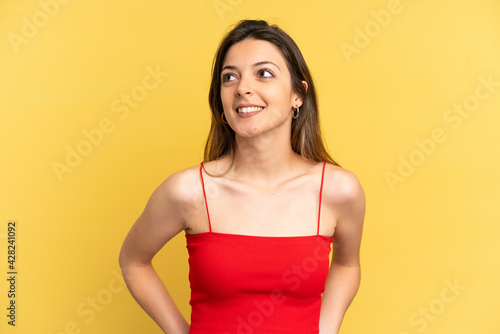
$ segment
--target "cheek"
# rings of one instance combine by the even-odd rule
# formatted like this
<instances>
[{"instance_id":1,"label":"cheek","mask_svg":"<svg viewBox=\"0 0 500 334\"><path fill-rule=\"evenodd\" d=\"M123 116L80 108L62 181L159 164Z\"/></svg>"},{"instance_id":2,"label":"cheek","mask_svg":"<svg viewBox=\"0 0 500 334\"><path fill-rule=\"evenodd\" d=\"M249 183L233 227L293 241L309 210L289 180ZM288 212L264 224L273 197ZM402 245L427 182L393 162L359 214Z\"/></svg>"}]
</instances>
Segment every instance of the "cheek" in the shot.
<instances>
[{"instance_id":1,"label":"cheek","mask_svg":"<svg viewBox=\"0 0 500 334\"><path fill-rule=\"evenodd\" d=\"M283 83L279 85L277 85L266 91L266 95L271 99L276 102L283 104L287 106L290 104L291 98L291 90L290 86Z\"/></svg>"},{"instance_id":2,"label":"cheek","mask_svg":"<svg viewBox=\"0 0 500 334\"><path fill-rule=\"evenodd\" d=\"M221 92L221 99L224 110L227 108L231 109L232 103L233 103L231 98L232 94L226 89L222 89Z\"/></svg>"}]
</instances>

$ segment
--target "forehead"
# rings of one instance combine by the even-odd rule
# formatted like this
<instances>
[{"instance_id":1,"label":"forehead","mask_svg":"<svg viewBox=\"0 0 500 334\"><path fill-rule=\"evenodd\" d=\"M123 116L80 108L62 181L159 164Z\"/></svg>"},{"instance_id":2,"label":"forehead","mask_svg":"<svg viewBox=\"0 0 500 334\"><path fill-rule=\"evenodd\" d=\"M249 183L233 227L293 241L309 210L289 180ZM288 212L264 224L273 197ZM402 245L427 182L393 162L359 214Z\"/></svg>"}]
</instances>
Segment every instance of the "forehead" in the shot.
<instances>
[{"instance_id":1,"label":"forehead","mask_svg":"<svg viewBox=\"0 0 500 334\"><path fill-rule=\"evenodd\" d=\"M267 41L251 39L246 39L235 44L230 47L223 63L223 67L227 65L232 65L238 67L250 66L255 63L263 61L271 61L277 65L283 71L286 67L286 62L280 50L273 44Z\"/></svg>"}]
</instances>

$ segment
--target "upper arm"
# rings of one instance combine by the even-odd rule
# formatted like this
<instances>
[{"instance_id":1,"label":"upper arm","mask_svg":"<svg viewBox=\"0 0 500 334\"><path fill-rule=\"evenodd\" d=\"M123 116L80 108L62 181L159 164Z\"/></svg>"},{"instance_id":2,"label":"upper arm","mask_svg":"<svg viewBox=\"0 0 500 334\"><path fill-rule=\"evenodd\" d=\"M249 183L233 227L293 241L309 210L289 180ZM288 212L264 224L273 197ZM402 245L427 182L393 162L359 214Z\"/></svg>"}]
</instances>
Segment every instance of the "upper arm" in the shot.
<instances>
[{"instance_id":1,"label":"upper arm","mask_svg":"<svg viewBox=\"0 0 500 334\"><path fill-rule=\"evenodd\" d=\"M157 187L149 199L144 210L130 230L122 246L119 259L121 267L128 264L145 264L149 263L158 251L172 238L186 228L186 224L183 213L185 211L186 201L183 195L185 185L181 171L172 175Z\"/></svg>"},{"instance_id":2,"label":"upper arm","mask_svg":"<svg viewBox=\"0 0 500 334\"><path fill-rule=\"evenodd\" d=\"M365 197L363 189L357 177L350 171L343 169L334 170L331 180L332 184L330 198L333 204L337 218L337 222L333 238L333 254L332 261L336 264L347 266L359 266L359 255L365 211Z\"/></svg>"}]
</instances>

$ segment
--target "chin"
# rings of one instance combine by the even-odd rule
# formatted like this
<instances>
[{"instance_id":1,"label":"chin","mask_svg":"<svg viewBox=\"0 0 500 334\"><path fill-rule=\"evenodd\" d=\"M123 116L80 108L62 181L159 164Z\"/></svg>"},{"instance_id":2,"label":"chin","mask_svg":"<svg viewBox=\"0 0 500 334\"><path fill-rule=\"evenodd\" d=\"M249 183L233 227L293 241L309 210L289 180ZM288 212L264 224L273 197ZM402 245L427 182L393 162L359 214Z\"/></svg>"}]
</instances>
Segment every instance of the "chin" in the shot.
<instances>
[{"instance_id":1,"label":"chin","mask_svg":"<svg viewBox=\"0 0 500 334\"><path fill-rule=\"evenodd\" d=\"M252 129L246 128L239 128L241 129L236 129L235 132L238 136L245 138L249 138L254 137L260 134L261 131L257 128L250 128Z\"/></svg>"}]
</instances>

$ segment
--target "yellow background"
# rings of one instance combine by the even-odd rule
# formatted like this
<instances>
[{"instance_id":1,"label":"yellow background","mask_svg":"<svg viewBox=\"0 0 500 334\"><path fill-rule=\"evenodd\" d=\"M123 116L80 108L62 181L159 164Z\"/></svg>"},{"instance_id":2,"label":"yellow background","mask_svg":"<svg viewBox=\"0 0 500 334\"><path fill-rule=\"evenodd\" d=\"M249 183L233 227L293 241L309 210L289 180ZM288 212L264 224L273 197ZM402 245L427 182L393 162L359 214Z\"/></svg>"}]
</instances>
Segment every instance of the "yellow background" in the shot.
<instances>
[{"instance_id":1,"label":"yellow background","mask_svg":"<svg viewBox=\"0 0 500 334\"><path fill-rule=\"evenodd\" d=\"M366 191L367 207L361 254L362 278L360 289L345 317L341 333L413 334L417 333L500 334L499 188L500 150L500 4L497 0L276 1L221 0L197 1L95 1L3 1L0 5L0 158L1 316L0 333L161 333L158 327L147 317L118 279L118 255L123 239L153 191L170 173L200 163L209 126L208 91L211 61L219 41L229 26L244 18L262 18L279 25L293 37L301 49L317 83L323 131L331 153L340 164L357 175ZM153 262L185 317L190 319L187 254L183 233L163 248ZM13 219L18 221L17 326L7 326L6 242L7 222ZM131 92L148 94L127 114L115 112L112 103ZM58 177L53 163L64 164L68 150L79 147L88 155ZM84 132L98 128L103 120L108 130L96 145L86 146ZM163 73L155 88L145 91L143 81L150 68ZM469 102L470 117L459 117L448 108ZM428 143L434 130L441 129L441 142ZM398 175L398 167L406 175L392 185L386 177ZM416 165L405 172L399 165L411 158ZM496 82L489 93L479 78ZM449 290L448 284L459 284L458 291ZM416 142L427 143L427 154ZM391 8L390 17L381 15Z\"/></svg>"}]
</instances>

